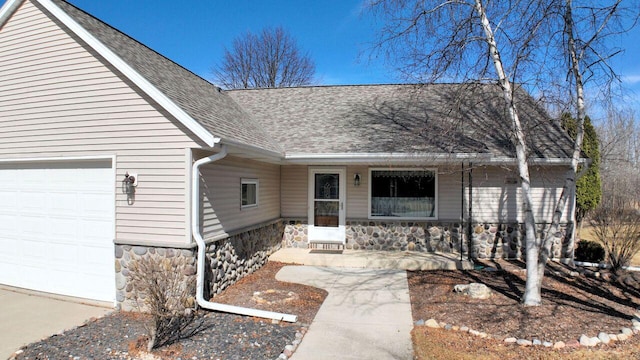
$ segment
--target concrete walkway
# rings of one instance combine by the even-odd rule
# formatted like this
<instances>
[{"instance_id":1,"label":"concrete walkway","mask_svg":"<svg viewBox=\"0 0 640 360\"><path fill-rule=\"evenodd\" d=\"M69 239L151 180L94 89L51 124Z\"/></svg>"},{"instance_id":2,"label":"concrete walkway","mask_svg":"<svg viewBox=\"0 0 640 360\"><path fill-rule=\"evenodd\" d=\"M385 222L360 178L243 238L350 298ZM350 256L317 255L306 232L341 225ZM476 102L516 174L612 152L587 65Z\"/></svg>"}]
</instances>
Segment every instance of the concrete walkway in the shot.
<instances>
[{"instance_id":1,"label":"concrete walkway","mask_svg":"<svg viewBox=\"0 0 640 360\"><path fill-rule=\"evenodd\" d=\"M357 250L331 251L313 250L298 248L284 248L277 251L269 257L269 260L287 263L317 266L347 267L354 268L381 269L414 270L452 270L473 269L473 264L465 258L461 262L459 254L400 251L377 251Z\"/></svg>"},{"instance_id":2,"label":"concrete walkway","mask_svg":"<svg viewBox=\"0 0 640 360\"><path fill-rule=\"evenodd\" d=\"M76 302L80 299L58 297L54 298L46 296L42 293L23 291L8 287L0 286L0 359L6 359L22 346L42 339L82 324L90 318L102 316L113 310L112 304L87 301L83 303Z\"/></svg>"},{"instance_id":3,"label":"concrete walkway","mask_svg":"<svg viewBox=\"0 0 640 360\"><path fill-rule=\"evenodd\" d=\"M327 290L328 295L293 356L292 360L334 359L412 359L413 353L410 332L413 326L406 271L400 270L391 270L304 266L285 266L277 273L276 278L281 281L305 284Z\"/></svg>"}]
</instances>

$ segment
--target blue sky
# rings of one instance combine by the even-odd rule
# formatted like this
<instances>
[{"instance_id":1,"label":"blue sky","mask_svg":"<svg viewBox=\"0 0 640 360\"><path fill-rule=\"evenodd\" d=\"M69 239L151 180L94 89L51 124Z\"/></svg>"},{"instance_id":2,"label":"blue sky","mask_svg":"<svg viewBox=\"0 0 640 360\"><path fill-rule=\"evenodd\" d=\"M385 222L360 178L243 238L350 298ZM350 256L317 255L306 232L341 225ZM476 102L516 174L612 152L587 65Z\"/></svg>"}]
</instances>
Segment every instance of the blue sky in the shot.
<instances>
[{"instance_id":1,"label":"blue sky","mask_svg":"<svg viewBox=\"0 0 640 360\"><path fill-rule=\"evenodd\" d=\"M370 44L375 40L376 24L370 16L363 15L361 10L366 0L325 0L321 1L291 0L250 1L246 0L190 0L186 1L148 0L70 0L73 4L124 32L201 76L211 81L211 69L222 57L224 47L230 47L234 38L248 31L257 32L266 26L282 26L290 32L302 49L308 51L316 64L317 83L330 85L349 84L392 83L402 82L391 69L386 68L382 59L371 58ZM640 27L636 27L632 33L623 36L615 46L625 49L625 53L615 59L614 64L623 81L623 85L628 89L626 102L640 116L640 48Z\"/></svg>"},{"instance_id":2,"label":"blue sky","mask_svg":"<svg viewBox=\"0 0 640 360\"><path fill-rule=\"evenodd\" d=\"M318 82L322 84L353 84L398 82L381 65L380 61L375 64L368 65L368 56L359 57L360 53L365 52L373 39L372 22L360 16L361 1L329 0L313 2L296 0L252 1L242 0L224 1L198 0L180 1L150 0L70 0L73 4L99 18L205 78L211 79L211 69L222 57L224 47L230 47L234 38L249 31L256 32L267 26L284 26L297 41L300 48L307 51L315 62Z\"/></svg>"}]
</instances>

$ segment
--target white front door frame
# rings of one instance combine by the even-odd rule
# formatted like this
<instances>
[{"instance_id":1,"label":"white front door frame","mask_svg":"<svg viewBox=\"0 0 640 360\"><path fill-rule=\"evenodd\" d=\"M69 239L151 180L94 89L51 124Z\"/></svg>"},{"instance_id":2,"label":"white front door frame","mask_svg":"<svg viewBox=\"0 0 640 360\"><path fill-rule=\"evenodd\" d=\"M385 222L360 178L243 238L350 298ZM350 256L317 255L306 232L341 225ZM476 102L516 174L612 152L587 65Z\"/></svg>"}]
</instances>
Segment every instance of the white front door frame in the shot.
<instances>
[{"instance_id":1,"label":"white front door frame","mask_svg":"<svg viewBox=\"0 0 640 360\"><path fill-rule=\"evenodd\" d=\"M346 223L346 167L310 167L308 175L308 238L309 242L336 243L344 244L346 240L346 231L345 227ZM338 202L339 206L338 227L316 226L314 213L315 207L315 174L339 174Z\"/></svg>"}]
</instances>

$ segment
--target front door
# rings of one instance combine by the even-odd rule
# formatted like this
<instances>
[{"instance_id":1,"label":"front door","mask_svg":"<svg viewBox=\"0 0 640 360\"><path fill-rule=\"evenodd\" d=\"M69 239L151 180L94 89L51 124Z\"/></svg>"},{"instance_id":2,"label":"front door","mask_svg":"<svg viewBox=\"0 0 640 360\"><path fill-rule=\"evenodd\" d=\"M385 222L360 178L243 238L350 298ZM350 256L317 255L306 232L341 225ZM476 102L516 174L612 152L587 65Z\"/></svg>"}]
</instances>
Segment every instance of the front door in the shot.
<instances>
[{"instance_id":1,"label":"front door","mask_svg":"<svg viewBox=\"0 0 640 360\"><path fill-rule=\"evenodd\" d=\"M328 242L345 243L345 174L346 172L344 168L310 168L309 173L309 226L308 237L310 242Z\"/></svg>"}]
</instances>

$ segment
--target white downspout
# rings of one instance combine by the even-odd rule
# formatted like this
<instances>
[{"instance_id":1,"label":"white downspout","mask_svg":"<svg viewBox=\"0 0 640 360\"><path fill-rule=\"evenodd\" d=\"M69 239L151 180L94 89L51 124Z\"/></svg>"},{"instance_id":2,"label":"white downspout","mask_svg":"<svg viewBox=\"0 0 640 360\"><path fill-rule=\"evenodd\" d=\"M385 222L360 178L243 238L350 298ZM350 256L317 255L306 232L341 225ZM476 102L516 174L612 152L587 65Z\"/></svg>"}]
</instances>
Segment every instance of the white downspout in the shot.
<instances>
[{"instance_id":1,"label":"white downspout","mask_svg":"<svg viewBox=\"0 0 640 360\"><path fill-rule=\"evenodd\" d=\"M227 155L227 150L226 145L222 145L220 152L208 157L200 159L193 164L192 169L192 195L191 200L192 208L191 217L192 233L198 247L197 268L197 277L196 300L199 306L211 310L237 314L258 317L290 322L297 322L297 316L293 315L273 312L235 306L211 302L205 299L203 295L204 291L205 264L206 254L206 245L200 231L200 221L199 206L200 202L199 189L200 182L199 169L200 166L217 161L223 158Z\"/></svg>"}]
</instances>

